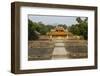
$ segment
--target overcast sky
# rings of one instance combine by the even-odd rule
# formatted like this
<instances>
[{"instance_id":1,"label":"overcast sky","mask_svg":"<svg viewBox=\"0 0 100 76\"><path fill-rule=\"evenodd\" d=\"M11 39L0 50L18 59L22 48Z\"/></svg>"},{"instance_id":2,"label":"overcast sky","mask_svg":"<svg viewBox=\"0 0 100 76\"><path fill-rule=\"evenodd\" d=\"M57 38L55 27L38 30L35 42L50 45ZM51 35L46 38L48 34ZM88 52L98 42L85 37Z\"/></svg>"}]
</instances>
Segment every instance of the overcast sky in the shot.
<instances>
[{"instance_id":1,"label":"overcast sky","mask_svg":"<svg viewBox=\"0 0 100 76\"><path fill-rule=\"evenodd\" d=\"M76 24L77 23L76 20L77 17L71 16L51 16L37 15L29 15L28 18L29 19L33 21L34 22L41 22L45 24L57 25L58 24L67 24L65 25L69 26L73 24ZM81 17L83 19L86 17Z\"/></svg>"}]
</instances>

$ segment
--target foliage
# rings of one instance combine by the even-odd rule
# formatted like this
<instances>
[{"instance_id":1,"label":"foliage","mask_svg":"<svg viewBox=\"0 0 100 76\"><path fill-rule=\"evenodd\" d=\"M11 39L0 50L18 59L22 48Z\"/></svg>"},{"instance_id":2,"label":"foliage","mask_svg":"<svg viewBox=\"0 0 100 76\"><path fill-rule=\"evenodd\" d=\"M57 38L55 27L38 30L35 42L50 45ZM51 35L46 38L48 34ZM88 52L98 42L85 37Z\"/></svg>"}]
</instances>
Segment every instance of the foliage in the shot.
<instances>
[{"instance_id":1,"label":"foliage","mask_svg":"<svg viewBox=\"0 0 100 76\"><path fill-rule=\"evenodd\" d=\"M46 35L47 33L48 32L53 28L55 27L51 25L46 25L41 22L36 22L38 23L34 22L30 21L32 20L28 20L28 39L31 40L35 40L39 38L39 34L42 35Z\"/></svg>"},{"instance_id":2,"label":"foliage","mask_svg":"<svg viewBox=\"0 0 100 76\"><path fill-rule=\"evenodd\" d=\"M65 29L67 29L67 25L65 24L59 24L56 26L60 26L64 28Z\"/></svg>"},{"instance_id":3,"label":"foliage","mask_svg":"<svg viewBox=\"0 0 100 76\"><path fill-rule=\"evenodd\" d=\"M78 23L79 24L75 24L69 27L69 31L76 35L83 36L85 38L83 39L88 39L88 27L87 18L83 20L79 17L77 17L76 20Z\"/></svg>"},{"instance_id":4,"label":"foliage","mask_svg":"<svg viewBox=\"0 0 100 76\"><path fill-rule=\"evenodd\" d=\"M35 30L36 28L35 23L33 24L34 23L30 20L28 20L28 40L35 40L39 38L38 35L39 34L36 34Z\"/></svg>"},{"instance_id":5,"label":"foliage","mask_svg":"<svg viewBox=\"0 0 100 76\"><path fill-rule=\"evenodd\" d=\"M31 40L35 40L39 38L39 35L46 35L48 31L49 32L52 28L56 27L53 25L48 25L44 24L41 22L34 22L30 20L28 20L28 39ZM76 18L77 24L74 24L70 26L68 26L65 24L60 24L56 25L59 26L64 27L64 28L69 30L69 32L74 33L72 34L82 36L85 38L83 39L88 39L88 24L87 20L89 20L87 18L83 19L82 19L79 17Z\"/></svg>"}]
</instances>

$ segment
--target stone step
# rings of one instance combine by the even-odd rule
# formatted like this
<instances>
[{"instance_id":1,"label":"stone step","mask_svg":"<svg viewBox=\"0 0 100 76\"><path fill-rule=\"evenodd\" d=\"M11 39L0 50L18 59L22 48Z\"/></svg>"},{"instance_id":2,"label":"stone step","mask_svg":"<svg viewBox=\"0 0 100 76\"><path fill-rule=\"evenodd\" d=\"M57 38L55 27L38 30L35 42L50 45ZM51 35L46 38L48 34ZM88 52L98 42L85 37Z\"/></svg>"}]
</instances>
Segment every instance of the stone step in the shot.
<instances>
[{"instance_id":1,"label":"stone step","mask_svg":"<svg viewBox=\"0 0 100 76\"><path fill-rule=\"evenodd\" d=\"M65 46L64 43L56 43L54 44L56 48L58 45L59 47L62 46L64 47Z\"/></svg>"},{"instance_id":2,"label":"stone step","mask_svg":"<svg viewBox=\"0 0 100 76\"><path fill-rule=\"evenodd\" d=\"M55 47L53 51L52 58L53 59L66 59L67 57L67 52L65 48L66 47Z\"/></svg>"}]
</instances>

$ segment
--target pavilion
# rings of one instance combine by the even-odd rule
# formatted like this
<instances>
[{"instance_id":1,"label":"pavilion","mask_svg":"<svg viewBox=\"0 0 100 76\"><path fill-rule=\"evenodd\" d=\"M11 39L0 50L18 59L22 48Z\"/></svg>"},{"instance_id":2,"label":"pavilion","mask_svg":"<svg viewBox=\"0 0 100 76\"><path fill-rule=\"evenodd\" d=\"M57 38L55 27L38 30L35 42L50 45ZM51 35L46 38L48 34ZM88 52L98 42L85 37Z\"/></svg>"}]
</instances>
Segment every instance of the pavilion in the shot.
<instances>
[{"instance_id":1,"label":"pavilion","mask_svg":"<svg viewBox=\"0 0 100 76\"><path fill-rule=\"evenodd\" d=\"M68 30L63 28L64 27L58 26L57 25L54 29L50 29L52 30L46 34L48 35L50 39L68 39L70 35L71 37L72 33L68 32Z\"/></svg>"}]
</instances>

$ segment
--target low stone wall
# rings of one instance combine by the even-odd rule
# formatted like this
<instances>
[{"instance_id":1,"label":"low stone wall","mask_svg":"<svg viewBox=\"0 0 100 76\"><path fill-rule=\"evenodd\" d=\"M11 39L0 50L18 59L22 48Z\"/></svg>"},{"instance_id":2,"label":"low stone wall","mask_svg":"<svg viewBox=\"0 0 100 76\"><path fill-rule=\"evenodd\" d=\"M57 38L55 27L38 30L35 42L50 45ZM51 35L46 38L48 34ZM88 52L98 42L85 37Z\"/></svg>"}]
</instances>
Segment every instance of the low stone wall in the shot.
<instances>
[{"instance_id":1,"label":"low stone wall","mask_svg":"<svg viewBox=\"0 0 100 76\"><path fill-rule=\"evenodd\" d=\"M28 51L28 60L47 60L52 58L52 56L53 48L48 48L44 47L46 48L29 48Z\"/></svg>"},{"instance_id":2,"label":"low stone wall","mask_svg":"<svg viewBox=\"0 0 100 76\"><path fill-rule=\"evenodd\" d=\"M55 40L51 41L29 41L28 44L28 60L45 60L52 59L52 57L54 49L56 46L54 46L56 42L57 43L63 43L64 45L63 46L65 49L67 53L66 57L64 58L70 58L68 59L72 58L72 59L76 58L80 59L78 58L88 58L88 44L86 40L64 40L66 41L62 40ZM59 47L58 45L57 47ZM61 57L60 55L59 57ZM63 50L62 51L63 53Z\"/></svg>"},{"instance_id":3,"label":"low stone wall","mask_svg":"<svg viewBox=\"0 0 100 76\"><path fill-rule=\"evenodd\" d=\"M28 44L28 60L44 60L51 59L53 50L54 49L54 45L53 42L49 41L29 41Z\"/></svg>"},{"instance_id":4,"label":"low stone wall","mask_svg":"<svg viewBox=\"0 0 100 76\"><path fill-rule=\"evenodd\" d=\"M67 56L70 58L87 58L88 56L88 46L87 41L79 41L75 40L77 41L67 41L65 44L66 49L67 53Z\"/></svg>"},{"instance_id":5,"label":"low stone wall","mask_svg":"<svg viewBox=\"0 0 100 76\"><path fill-rule=\"evenodd\" d=\"M42 47L40 48L45 47L54 47L54 43L51 41L28 41L28 48L35 48L38 47L36 48Z\"/></svg>"}]
</instances>

